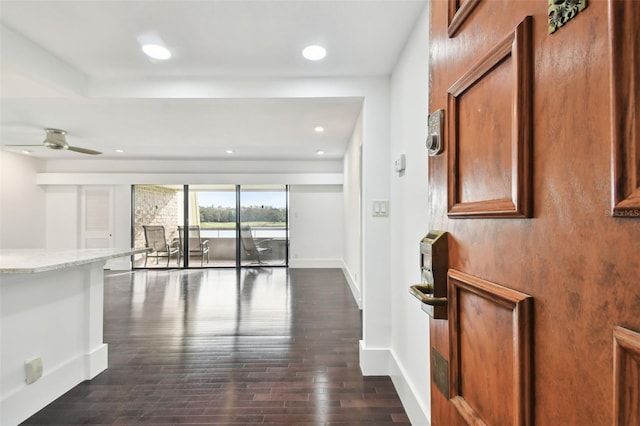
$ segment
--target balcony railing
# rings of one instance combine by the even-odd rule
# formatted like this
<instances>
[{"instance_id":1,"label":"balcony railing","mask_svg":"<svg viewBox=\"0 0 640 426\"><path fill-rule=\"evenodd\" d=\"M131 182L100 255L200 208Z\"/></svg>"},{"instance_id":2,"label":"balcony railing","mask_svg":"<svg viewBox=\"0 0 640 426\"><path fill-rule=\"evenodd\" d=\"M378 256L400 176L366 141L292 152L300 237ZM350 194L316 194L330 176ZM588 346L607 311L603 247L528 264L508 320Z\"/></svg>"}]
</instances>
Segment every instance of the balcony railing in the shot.
<instances>
[{"instance_id":1,"label":"balcony railing","mask_svg":"<svg viewBox=\"0 0 640 426\"><path fill-rule=\"evenodd\" d=\"M203 239L208 240L209 250L209 263L204 262L203 267L231 267L236 266L236 244L240 242L236 240L236 229L226 227L214 228L202 227L200 232ZM270 243L272 250L268 258L264 259L265 263L269 265L276 265L280 266L286 264L287 248L288 240L286 227L268 227L252 226L252 234L255 239L271 239ZM201 264L200 257L192 254L189 259L189 263L190 267L200 267ZM183 267L184 263L183 259L178 266L177 257L170 259L169 268ZM160 267L166 267L166 262L160 262L157 266L153 260L150 260L146 266L151 268ZM136 259L135 266L141 268L144 264L144 256L140 256ZM251 263L251 261L243 257L241 261L241 265L246 265Z\"/></svg>"}]
</instances>

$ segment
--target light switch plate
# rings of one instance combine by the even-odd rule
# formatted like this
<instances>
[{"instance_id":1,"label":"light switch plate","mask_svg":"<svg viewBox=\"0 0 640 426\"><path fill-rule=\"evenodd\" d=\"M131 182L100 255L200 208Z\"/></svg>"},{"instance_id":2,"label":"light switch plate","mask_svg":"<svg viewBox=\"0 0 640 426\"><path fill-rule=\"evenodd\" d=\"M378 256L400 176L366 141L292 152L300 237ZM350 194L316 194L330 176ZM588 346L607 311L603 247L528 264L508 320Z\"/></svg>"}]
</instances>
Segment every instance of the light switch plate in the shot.
<instances>
[{"instance_id":1,"label":"light switch plate","mask_svg":"<svg viewBox=\"0 0 640 426\"><path fill-rule=\"evenodd\" d=\"M373 203L373 216L376 217L383 217L388 216L389 212L389 204L388 200L374 200Z\"/></svg>"}]
</instances>

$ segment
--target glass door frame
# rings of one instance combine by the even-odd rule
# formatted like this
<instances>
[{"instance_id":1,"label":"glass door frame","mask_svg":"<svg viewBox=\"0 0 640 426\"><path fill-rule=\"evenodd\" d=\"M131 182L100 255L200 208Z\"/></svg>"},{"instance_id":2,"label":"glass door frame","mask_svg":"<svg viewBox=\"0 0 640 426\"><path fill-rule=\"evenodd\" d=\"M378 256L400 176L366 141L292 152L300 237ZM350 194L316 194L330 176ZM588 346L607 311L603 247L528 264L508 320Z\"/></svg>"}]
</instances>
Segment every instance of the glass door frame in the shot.
<instances>
[{"instance_id":1,"label":"glass door frame","mask_svg":"<svg viewBox=\"0 0 640 426\"><path fill-rule=\"evenodd\" d=\"M264 185L267 187L279 186L283 188L284 198L284 207L285 211L284 218L284 250L283 263L279 264L275 263L259 264L260 267L289 267L289 248L290 240L289 217L289 200L290 194L289 189L289 185ZM241 227L243 222L242 211L242 197L243 185L236 185L236 229L237 253L236 258L237 260L236 267L241 268L241 267L248 268L256 267L253 263L249 264L243 264L242 252L243 252L242 244ZM255 188L260 188L262 185L244 185L244 187ZM275 190L272 192L277 192L280 190ZM244 191L251 192L250 190L246 190ZM272 247L272 254L273 252L273 245Z\"/></svg>"},{"instance_id":2,"label":"glass door frame","mask_svg":"<svg viewBox=\"0 0 640 426\"><path fill-rule=\"evenodd\" d=\"M241 215L242 203L241 194L243 185L235 183L235 268L255 268L257 265L249 264L243 265L243 251L241 239L241 235L242 213ZM284 220L285 224L284 243L284 260L282 264L260 264L259 267L289 267L289 248L290 240L289 217L289 185L281 185L284 189L285 203L285 209ZM189 266L189 238L184 237L183 240L183 249L182 265L163 267L144 267L132 265L132 269L205 269L210 268L217 269L234 267L232 266ZM135 230L137 226L142 226L136 222L136 187L141 186L168 186L177 187L180 185L171 185L135 184L131 186L131 244L135 247ZM182 200L183 216L182 225L184 230L189 230L190 204L189 199L190 187L197 187L198 185L182 184L182 190L183 196ZM244 185L252 187L260 187L260 185Z\"/></svg>"}]
</instances>

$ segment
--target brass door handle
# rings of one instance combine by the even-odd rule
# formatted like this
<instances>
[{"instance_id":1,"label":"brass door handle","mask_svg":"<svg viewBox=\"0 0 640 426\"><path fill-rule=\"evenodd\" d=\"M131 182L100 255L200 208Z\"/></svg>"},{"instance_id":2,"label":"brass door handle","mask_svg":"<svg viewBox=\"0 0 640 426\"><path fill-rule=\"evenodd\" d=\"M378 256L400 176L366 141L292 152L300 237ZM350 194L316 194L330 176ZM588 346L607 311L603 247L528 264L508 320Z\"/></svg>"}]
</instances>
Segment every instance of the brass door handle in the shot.
<instances>
[{"instance_id":1,"label":"brass door handle","mask_svg":"<svg viewBox=\"0 0 640 426\"><path fill-rule=\"evenodd\" d=\"M423 303L428 305L435 306L443 306L447 305L447 297L434 297L433 294L434 290L432 284L418 284L410 287L409 292L415 297Z\"/></svg>"}]
</instances>

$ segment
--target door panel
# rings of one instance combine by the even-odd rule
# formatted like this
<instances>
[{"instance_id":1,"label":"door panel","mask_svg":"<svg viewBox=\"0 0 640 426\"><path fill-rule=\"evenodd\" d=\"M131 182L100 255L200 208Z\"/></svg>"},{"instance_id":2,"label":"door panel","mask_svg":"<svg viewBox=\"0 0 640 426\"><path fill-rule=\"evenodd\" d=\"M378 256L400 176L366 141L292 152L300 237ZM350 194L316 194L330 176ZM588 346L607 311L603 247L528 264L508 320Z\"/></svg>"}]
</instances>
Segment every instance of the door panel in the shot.
<instances>
[{"instance_id":1,"label":"door panel","mask_svg":"<svg viewBox=\"0 0 640 426\"><path fill-rule=\"evenodd\" d=\"M640 425L640 333L636 333L621 327L617 327L614 332L614 353L615 357L614 376L614 401L615 405L614 414L614 425L618 426L633 425Z\"/></svg>"},{"instance_id":2,"label":"door panel","mask_svg":"<svg viewBox=\"0 0 640 426\"><path fill-rule=\"evenodd\" d=\"M638 112L640 108L640 7L633 2L612 2L610 12L611 16L612 66L616 73L616 78L612 80L613 87L612 164L614 181L612 191L612 209L615 216L640 217L640 118Z\"/></svg>"},{"instance_id":3,"label":"door panel","mask_svg":"<svg viewBox=\"0 0 640 426\"><path fill-rule=\"evenodd\" d=\"M476 0L431 1L430 68L430 111L445 110L445 120L444 153L429 158L429 207L428 228L449 232L449 268L485 282L498 284L530 298L531 320L525 330L505 306L449 280L449 292L457 288L458 325L449 310L449 320L430 320L431 346L456 373L448 384L450 395L445 395L431 382L433 426L474 424L613 425L615 409L627 421L638 414L638 400L624 375L637 385L638 365L632 351L618 343L621 359L614 363L614 330L621 325L631 330L640 331L640 220L611 214L612 190L624 187L613 200L632 199L637 185L636 166L627 159L637 157L637 84L639 72L637 49L622 49L627 61L611 60L613 51L620 52L620 29L612 30L610 11L623 10L622 16L635 21L625 34L637 34L640 2L627 0L595 0L551 35L548 31L548 1ZM529 65L524 64L519 70L530 69L530 85L514 83L520 77L513 60L525 51L513 46L509 57L475 79L479 85L460 91L456 83L462 81L530 16ZM529 204L517 214L495 214L505 206L495 200L518 202L524 199ZM512 343L525 341L528 332L532 340L528 356ZM530 121L530 144L514 143L527 126ZM519 90L530 90L529 106L514 99ZM523 157L513 149L520 146L531 151ZM627 86L630 96L611 95ZM621 383L619 394L614 398L613 383ZM528 391L520 385L535 376ZM621 37L637 46L633 35ZM621 173L620 161L628 161ZM621 184L620 176L632 177Z\"/></svg>"},{"instance_id":4,"label":"door panel","mask_svg":"<svg viewBox=\"0 0 640 426\"><path fill-rule=\"evenodd\" d=\"M458 412L468 423L494 425L532 425L531 410L531 386L533 382L531 374L532 298L527 295L455 270L449 270L448 286L451 368L450 378L452 402Z\"/></svg>"},{"instance_id":5,"label":"door panel","mask_svg":"<svg viewBox=\"0 0 640 426\"><path fill-rule=\"evenodd\" d=\"M450 143L448 192L450 216L530 217L531 181L530 169L531 119L531 17L526 17L516 28L469 68L448 90L448 132Z\"/></svg>"}]
</instances>

